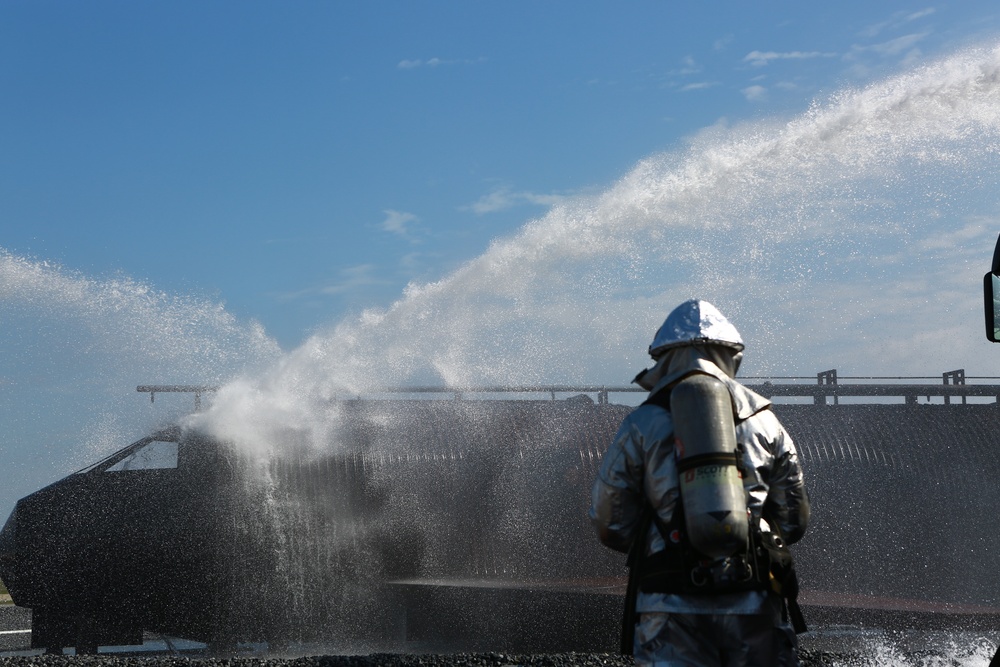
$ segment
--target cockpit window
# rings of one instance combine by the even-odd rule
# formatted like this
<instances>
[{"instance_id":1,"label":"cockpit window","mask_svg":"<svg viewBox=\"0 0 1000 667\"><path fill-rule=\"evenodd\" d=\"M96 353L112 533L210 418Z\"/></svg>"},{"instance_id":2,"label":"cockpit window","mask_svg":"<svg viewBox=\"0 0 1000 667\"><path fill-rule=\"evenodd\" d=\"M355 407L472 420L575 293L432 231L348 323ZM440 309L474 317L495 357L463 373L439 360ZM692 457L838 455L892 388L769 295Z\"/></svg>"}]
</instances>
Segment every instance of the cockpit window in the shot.
<instances>
[{"instance_id":1,"label":"cockpit window","mask_svg":"<svg viewBox=\"0 0 1000 667\"><path fill-rule=\"evenodd\" d=\"M104 472L113 472L178 468L178 442L153 440L131 452L130 454L113 465L105 469Z\"/></svg>"}]
</instances>

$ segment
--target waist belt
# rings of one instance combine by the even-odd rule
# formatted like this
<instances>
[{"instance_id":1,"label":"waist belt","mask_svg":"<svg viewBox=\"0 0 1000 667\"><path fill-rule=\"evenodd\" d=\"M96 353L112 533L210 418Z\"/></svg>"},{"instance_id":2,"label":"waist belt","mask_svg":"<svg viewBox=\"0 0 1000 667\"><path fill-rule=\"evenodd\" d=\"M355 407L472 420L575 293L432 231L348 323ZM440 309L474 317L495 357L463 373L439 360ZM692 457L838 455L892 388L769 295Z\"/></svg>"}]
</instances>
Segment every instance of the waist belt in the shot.
<instances>
[{"instance_id":1,"label":"waist belt","mask_svg":"<svg viewBox=\"0 0 1000 667\"><path fill-rule=\"evenodd\" d=\"M641 570L639 587L642 592L697 595L712 595L770 589L772 585L771 571L774 558L772 541L765 538L757 527L752 528L745 553L738 553L721 560L709 559L695 550L686 536L681 503L677 505L673 520L668 524L662 524L655 515L653 521L665 544L665 550L646 556Z\"/></svg>"},{"instance_id":2,"label":"waist belt","mask_svg":"<svg viewBox=\"0 0 1000 667\"><path fill-rule=\"evenodd\" d=\"M647 557L639 583L640 590L645 593L683 594L690 595L712 595L770 589L770 574L767 567L762 567L748 556L738 555L719 561L701 561L685 559L681 549L670 548Z\"/></svg>"}]
</instances>

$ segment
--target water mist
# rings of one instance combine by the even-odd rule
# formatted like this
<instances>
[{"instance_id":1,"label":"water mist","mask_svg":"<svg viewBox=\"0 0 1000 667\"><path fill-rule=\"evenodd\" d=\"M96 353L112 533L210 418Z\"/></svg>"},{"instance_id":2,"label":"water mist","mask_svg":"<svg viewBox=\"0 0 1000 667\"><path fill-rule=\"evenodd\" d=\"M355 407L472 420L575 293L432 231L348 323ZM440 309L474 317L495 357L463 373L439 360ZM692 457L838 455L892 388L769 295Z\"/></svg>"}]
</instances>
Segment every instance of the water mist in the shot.
<instances>
[{"instance_id":1,"label":"water mist","mask_svg":"<svg viewBox=\"0 0 1000 667\"><path fill-rule=\"evenodd\" d=\"M708 129L682 150L647 158L602 194L561 204L436 283L410 286L389 309L368 311L308 340L262 375L248 376L227 385L198 422L213 432L265 450L291 433L323 451L332 445L330 401L392 385L435 384L455 387L549 383L624 383L643 365L647 341L670 307L693 295L715 302L738 326L749 344L744 374L797 374L835 366L862 374L928 374L924 359L933 349L937 364L999 368L997 359L983 358L977 282L995 237L997 156L1000 145L1000 46L969 50L862 89L842 91L793 119Z\"/></svg>"},{"instance_id":2,"label":"water mist","mask_svg":"<svg viewBox=\"0 0 1000 667\"><path fill-rule=\"evenodd\" d=\"M17 256L0 248L0 309L3 331L0 341L0 415L5 426L0 435L0 450L11 463L0 500L5 516L21 496L112 451L145 434L156 425L191 411L191 397L176 400L161 395L155 407L136 393L135 386L152 382L218 384L239 374L261 369L277 360L280 347L256 324L239 322L219 304L205 299L167 295L130 278L92 279L48 262Z\"/></svg>"},{"instance_id":3,"label":"water mist","mask_svg":"<svg viewBox=\"0 0 1000 667\"><path fill-rule=\"evenodd\" d=\"M503 509L538 471L563 469L557 444L579 436L578 406L490 407L457 401L427 401L420 407L350 401L389 388L430 384L457 389L488 385L625 383L643 366L650 337L671 307L692 295L711 300L736 323L748 345L745 374L805 374L832 367L864 374L921 375L974 363L984 376L1000 369L981 341L979 281L996 234L1000 136L1000 47L992 45L960 53L858 90L844 90L792 118L708 129L677 150L645 159L605 192L563 203L435 283L410 286L393 305L344 320L285 355L256 325L238 323L215 303L167 296L128 279L95 281L43 263L0 253L0 299L13 313L3 355L19 364L6 385L10 440L71 442L72 435L39 432L40 413L59 405L63 424L88 424L86 439L102 449L129 429L124 402L142 382L224 384L207 409L184 420L189 428L234 445L248 498L266 508L264 528L253 513L233 517L236 531L262 531L260 555L276 574L273 591L295 614L305 614L310 595L339 595L366 619L383 612L364 586L381 575L433 576L458 557L472 575L520 573L517 550L498 560L485 553L450 554L440 528L446 513L419 489L431 479L453 498L488 498L495 519L514 535L533 519ZM505 434L504 450L535 457L530 464L499 465L480 477L424 473L436 461L462 462L500 450L495 434ZM383 541L402 537L416 555L413 562L370 564ZM564 493L590 484L578 465L546 502L576 511ZM518 410L544 410L547 422L561 425L543 439ZM297 569L305 555L328 566L330 580L310 580L311 571ZM438 448L418 451L399 444L399 433L418 433ZM405 479L385 473L388 465L407 465ZM315 624L346 620L321 616Z\"/></svg>"},{"instance_id":4,"label":"water mist","mask_svg":"<svg viewBox=\"0 0 1000 667\"><path fill-rule=\"evenodd\" d=\"M239 445L250 457L271 462L265 485L286 497L282 507L299 507L273 472L276 461L289 457L299 461L350 451L359 436L344 429L346 399L388 388L430 384L458 389L478 386L589 383L624 384L645 362L643 351L666 311L692 295L713 301L737 324L748 343L746 374L805 374L833 366L863 374L921 375L974 363L984 376L998 367L981 342L979 279L997 231L996 177L1000 144L1000 46L969 50L861 89L842 91L795 118L708 129L677 151L649 157L600 195L564 202L437 283L410 286L387 310L371 310L312 337L261 375L243 377L223 387L207 412L193 417L190 424ZM379 515L353 523L352 550L398 528L401 516L419 540L435 539L435 508L393 508L389 499ZM388 406L365 423L384 426L383 438L371 440L370 461L416 454L389 436L420 427ZM519 471L503 468L477 488L500 503L515 498ZM381 479L378 464L367 470L381 498L415 498L398 479ZM443 556L432 550L414 565L416 573L430 577ZM293 532L298 510L273 515L280 530ZM501 520L525 530L536 528L529 516L504 516ZM489 422L488 410L464 416L476 424ZM483 564L483 572L516 566L511 561ZM492 443L471 438L469 447L489 448ZM441 483L416 475L408 483ZM536 475L554 471L541 464ZM460 459L470 451L447 452Z\"/></svg>"}]
</instances>

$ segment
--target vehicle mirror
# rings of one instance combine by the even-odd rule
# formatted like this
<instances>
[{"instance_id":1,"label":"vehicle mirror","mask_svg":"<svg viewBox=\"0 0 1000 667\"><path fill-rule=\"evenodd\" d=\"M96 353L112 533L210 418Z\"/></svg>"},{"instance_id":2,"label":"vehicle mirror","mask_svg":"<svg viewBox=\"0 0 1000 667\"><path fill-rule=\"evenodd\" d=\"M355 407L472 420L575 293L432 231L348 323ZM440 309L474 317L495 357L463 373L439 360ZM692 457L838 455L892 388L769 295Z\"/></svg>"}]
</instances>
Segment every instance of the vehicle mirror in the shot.
<instances>
[{"instance_id":1,"label":"vehicle mirror","mask_svg":"<svg viewBox=\"0 0 1000 667\"><path fill-rule=\"evenodd\" d=\"M984 275L984 300L986 335L988 340L992 342L1000 342L1000 298L1000 276L991 272Z\"/></svg>"},{"instance_id":2,"label":"vehicle mirror","mask_svg":"<svg viewBox=\"0 0 1000 667\"><path fill-rule=\"evenodd\" d=\"M1000 304L997 300L1000 296L1000 236L998 237L992 260L991 269L984 277L984 302L986 335L988 340L992 342L1000 342Z\"/></svg>"}]
</instances>

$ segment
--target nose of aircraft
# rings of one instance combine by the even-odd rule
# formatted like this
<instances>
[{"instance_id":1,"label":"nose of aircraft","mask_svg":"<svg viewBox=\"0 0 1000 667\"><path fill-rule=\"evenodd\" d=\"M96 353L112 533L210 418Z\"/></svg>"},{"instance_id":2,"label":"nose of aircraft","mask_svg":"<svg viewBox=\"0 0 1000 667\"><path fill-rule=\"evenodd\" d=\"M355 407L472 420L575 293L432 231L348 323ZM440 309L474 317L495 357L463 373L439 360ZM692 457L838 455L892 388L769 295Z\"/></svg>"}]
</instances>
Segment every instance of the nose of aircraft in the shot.
<instances>
[{"instance_id":1,"label":"nose of aircraft","mask_svg":"<svg viewBox=\"0 0 1000 667\"><path fill-rule=\"evenodd\" d=\"M0 534L0 578L10 591L15 579L15 569L17 557L16 548L16 542L15 538L17 521L17 510L15 509L6 522Z\"/></svg>"}]
</instances>

